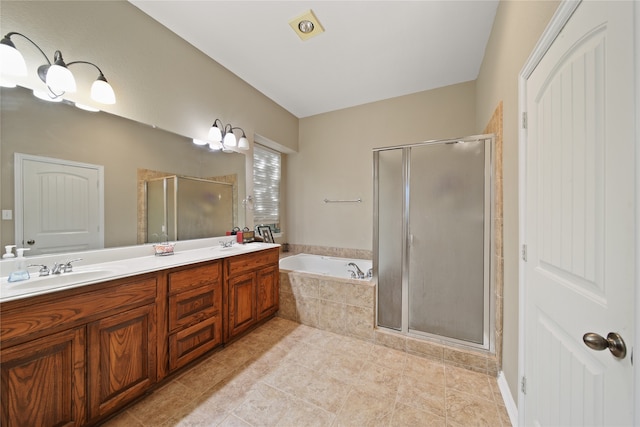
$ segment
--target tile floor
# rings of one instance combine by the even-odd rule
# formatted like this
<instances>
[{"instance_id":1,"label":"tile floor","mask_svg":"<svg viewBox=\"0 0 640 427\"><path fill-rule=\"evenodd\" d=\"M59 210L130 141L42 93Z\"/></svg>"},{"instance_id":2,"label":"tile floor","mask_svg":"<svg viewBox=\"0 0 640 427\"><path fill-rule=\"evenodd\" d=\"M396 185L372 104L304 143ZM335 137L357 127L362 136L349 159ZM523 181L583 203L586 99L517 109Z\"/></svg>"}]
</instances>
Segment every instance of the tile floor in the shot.
<instances>
[{"instance_id":1,"label":"tile floor","mask_svg":"<svg viewBox=\"0 0 640 427\"><path fill-rule=\"evenodd\" d=\"M107 427L164 426L358 426L511 426L495 378L355 339L320 330L280 318L274 318L238 341L215 353L107 423Z\"/></svg>"}]
</instances>

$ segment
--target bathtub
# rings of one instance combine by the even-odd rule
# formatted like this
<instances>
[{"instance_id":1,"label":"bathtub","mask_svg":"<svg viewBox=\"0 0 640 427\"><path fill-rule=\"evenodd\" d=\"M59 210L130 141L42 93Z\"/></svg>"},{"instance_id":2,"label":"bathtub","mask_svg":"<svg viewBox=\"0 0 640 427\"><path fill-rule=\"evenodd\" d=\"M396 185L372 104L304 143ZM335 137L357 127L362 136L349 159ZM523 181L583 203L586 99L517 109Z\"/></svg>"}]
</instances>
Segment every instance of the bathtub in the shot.
<instances>
[{"instance_id":1,"label":"bathtub","mask_svg":"<svg viewBox=\"0 0 640 427\"><path fill-rule=\"evenodd\" d=\"M307 254L303 253L280 259L279 307L278 316L309 326L343 335L373 342L374 332L375 282L370 279L355 279L351 277L349 263L354 262L366 274L372 264L371 260L341 258Z\"/></svg>"},{"instance_id":2,"label":"bathtub","mask_svg":"<svg viewBox=\"0 0 640 427\"><path fill-rule=\"evenodd\" d=\"M316 274L348 279L352 278L350 270L357 270L347 264L354 262L366 276L368 270L372 268L372 260L342 258L317 255L313 255L301 253L281 259L279 263L280 270L286 270ZM369 278L364 279L369 281Z\"/></svg>"}]
</instances>

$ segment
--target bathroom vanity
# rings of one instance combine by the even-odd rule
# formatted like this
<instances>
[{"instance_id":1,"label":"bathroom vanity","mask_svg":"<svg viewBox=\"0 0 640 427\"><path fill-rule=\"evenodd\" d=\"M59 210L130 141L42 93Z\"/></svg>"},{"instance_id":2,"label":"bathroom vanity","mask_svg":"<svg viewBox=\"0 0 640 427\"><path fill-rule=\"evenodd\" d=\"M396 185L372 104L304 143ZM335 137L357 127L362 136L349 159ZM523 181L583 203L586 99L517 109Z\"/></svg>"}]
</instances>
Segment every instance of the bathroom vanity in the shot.
<instances>
[{"instance_id":1,"label":"bathroom vanity","mask_svg":"<svg viewBox=\"0 0 640 427\"><path fill-rule=\"evenodd\" d=\"M208 352L235 339L275 314L278 309L278 245L263 245L226 251L206 249L193 250L191 254L177 254L169 261L147 257L125 261L138 268L120 269L118 275L80 286L68 286L55 291L15 298L0 303L1 404L2 408L0 423L5 426L36 425L91 425L107 417L151 390L167 377Z\"/></svg>"}]
</instances>

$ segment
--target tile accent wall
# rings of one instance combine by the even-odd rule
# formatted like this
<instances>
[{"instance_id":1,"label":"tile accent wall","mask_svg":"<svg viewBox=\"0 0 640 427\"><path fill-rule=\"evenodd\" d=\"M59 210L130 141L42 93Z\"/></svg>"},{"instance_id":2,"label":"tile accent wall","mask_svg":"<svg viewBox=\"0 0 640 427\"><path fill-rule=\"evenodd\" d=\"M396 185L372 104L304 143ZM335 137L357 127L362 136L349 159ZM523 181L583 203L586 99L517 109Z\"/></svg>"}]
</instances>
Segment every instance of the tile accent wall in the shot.
<instances>
[{"instance_id":1,"label":"tile accent wall","mask_svg":"<svg viewBox=\"0 0 640 427\"><path fill-rule=\"evenodd\" d=\"M494 269L493 274L494 278L495 306L495 340L496 358L495 363L497 370L501 370L502 356L503 330L503 311L504 267L503 234L503 103L501 100L484 130L485 134L495 134L494 158L493 157L494 171L494 238L495 242L494 249Z\"/></svg>"}]
</instances>

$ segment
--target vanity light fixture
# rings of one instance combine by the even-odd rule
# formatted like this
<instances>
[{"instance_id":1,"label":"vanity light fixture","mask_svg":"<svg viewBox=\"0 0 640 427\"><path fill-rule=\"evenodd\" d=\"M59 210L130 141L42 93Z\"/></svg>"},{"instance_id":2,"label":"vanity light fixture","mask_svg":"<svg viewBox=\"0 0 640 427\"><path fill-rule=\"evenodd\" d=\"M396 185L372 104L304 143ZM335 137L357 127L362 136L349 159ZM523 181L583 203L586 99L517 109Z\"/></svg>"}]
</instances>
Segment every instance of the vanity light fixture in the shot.
<instances>
[{"instance_id":1,"label":"vanity light fixture","mask_svg":"<svg viewBox=\"0 0 640 427\"><path fill-rule=\"evenodd\" d=\"M215 150L221 150L229 153L229 147L236 147L241 150L249 150L249 143L244 131L242 128L233 126L229 124L224 125L220 119L216 118L211 127L208 134L208 140L206 141L195 139L192 141L197 145L209 145L210 149ZM238 141L234 132L239 130L242 134Z\"/></svg>"},{"instance_id":2,"label":"vanity light fixture","mask_svg":"<svg viewBox=\"0 0 640 427\"><path fill-rule=\"evenodd\" d=\"M53 64L44 52L36 43L26 36L17 32L9 32L0 41L0 70L3 76L27 76L27 69L25 60L11 39L12 36L21 36L35 46L45 58L47 63L38 67L37 72L40 79L46 84L48 91L47 95L50 100L58 100L67 92L72 93L76 91L76 84L75 79L68 67L77 64L85 64L95 67L100 74L91 86L91 98L95 101L105 104L115 104L116 100L113 89L106 79L102 71L96 64L82 60L65 63L59 49L54 52Z\"/></svg>"}]
</instances>

